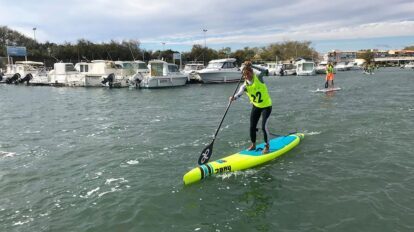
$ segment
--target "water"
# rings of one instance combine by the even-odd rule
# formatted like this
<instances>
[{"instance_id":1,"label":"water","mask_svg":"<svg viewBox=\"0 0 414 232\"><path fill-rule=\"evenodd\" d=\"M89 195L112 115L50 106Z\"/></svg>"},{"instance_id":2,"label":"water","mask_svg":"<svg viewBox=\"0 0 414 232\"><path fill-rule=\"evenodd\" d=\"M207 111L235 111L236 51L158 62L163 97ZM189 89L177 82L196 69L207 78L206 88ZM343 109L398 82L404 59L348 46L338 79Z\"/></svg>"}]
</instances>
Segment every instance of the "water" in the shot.
<instances>
[{"instance_id":1,"label":"water","mask_svg":"<svg viewBox=\"0 0 414 232\"><path fill-rule=\"evenodd\" d=\"M291 152L264 166L235 174L213 177L195 185L183 187L182 175L195 166L200 152L209 142L224 112L228 97L235 88L235 84L213 85L193 85L180 88L155 90L33 87L0 85L0 231L292 231L414 231L414 140L414 71L388 68L379 70L372 77L357 72L339 72L335 84L343 89L331 95L310 92L323 86L323 77L270 77L266 79L274 105L269 125L273 133L305 132L305 140ZM216 141L212 160L237 152L249 145L248 131L250 106L245 97L232 105Z\"/></svg>"}]
</instances>

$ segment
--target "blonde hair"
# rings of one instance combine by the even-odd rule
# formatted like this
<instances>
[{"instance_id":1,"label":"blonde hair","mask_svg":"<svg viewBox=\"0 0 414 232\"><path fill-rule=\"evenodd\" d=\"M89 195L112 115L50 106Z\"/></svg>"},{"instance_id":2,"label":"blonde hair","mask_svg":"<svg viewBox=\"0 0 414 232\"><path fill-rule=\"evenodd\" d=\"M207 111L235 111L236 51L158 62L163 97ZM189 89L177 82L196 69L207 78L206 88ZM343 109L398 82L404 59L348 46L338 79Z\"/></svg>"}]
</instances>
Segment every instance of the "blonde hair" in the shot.
<instances>
[{"instance_id":1,"label":"blonde hair","mask_svg":"<svg viewBox=\"0 0 414 232\"><path fill-rule=\"evenodd\" d=\"M242 74L245 75L248 73L253 73L252 65L251 61L245 61L244 64L243 71L242 69Z\"/></svg>"}]
</instances>

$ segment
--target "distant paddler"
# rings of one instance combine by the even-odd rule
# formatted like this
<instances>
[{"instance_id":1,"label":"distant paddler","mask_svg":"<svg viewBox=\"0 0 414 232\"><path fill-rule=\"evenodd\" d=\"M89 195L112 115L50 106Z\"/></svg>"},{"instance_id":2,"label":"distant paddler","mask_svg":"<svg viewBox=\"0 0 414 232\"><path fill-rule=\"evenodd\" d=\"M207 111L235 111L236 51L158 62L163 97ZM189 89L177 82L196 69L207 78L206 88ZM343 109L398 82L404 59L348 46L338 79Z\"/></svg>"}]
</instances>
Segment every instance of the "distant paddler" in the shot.
<instances>
[{"instance_id":1,"label":"distant paddler","mask_svg":"<svg viewBox=\"0 0 414 232\"><path fill-rule=\"evenodd\" d=\"M252 108L250 118L250 138L252 143L248 149L249 150L256 150L256 128L261 115L262 117L262 128L264 136L265 146L262 152L264 154L269 153L269 133L267 123L268 125L268 119L271 113L272 109L272 101L270 96L266 85L263 80L263 75L264 77L266 71L252 65L250 61L246 61L243 68L242 73L245 80L243 85L240 87L238 92L229 98L230 101L234 101L242 96L243 92L245 92L249 98L249 99L252 104ZM254 73L252 67L253 68L260 71L259 76Z\"/></svg>"},{"instance_id":2,"label":"distant paddler","mask_svg":"<svg viewBox=\"0 0 414 232\"><path fill-rule=\"evenodd\" d=\"M326 77L325 88L334 88L334 68L332 64L333 63L328 63L328 65L326 67ZM329 86L329 82L331 83Z\"/></svg>"}]
</instances>

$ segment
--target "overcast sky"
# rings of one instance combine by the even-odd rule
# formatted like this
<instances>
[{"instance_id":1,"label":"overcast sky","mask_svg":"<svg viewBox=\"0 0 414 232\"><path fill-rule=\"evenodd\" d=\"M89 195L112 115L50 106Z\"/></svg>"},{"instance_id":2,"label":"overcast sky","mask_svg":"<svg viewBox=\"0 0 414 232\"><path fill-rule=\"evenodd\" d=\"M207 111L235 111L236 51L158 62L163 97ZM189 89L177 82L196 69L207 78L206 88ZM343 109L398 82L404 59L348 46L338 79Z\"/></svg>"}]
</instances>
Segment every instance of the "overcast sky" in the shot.
<instances>
[{"instance_id":1,"label":"overcast sky","mask_svg":"<svg viewBox=\"0 0 414 232\"><path fill-rule=\"evenodd\" d=\"M189 51L193 44L204 44L204 29L209 30L205 33L207 46L216 49L229 46L233 50L248 46L264 46L272 43L293 40L310 40L317 51L324 52L334 49L347 50L354 50L366 48L397 49L414 44L414 0L299 0L295 1L275 0L206 0L200 1L192 0L69 0L62 1L43 0L0 0L0 23L33 38L33 30L35 26L36 40L43 42L48 41L57 43L74 42L82 38L95 42L107 42L111 40L136 39L141 42L141 47L148 49L171 49L181 51Z\"/></svg>"}]
</instances>

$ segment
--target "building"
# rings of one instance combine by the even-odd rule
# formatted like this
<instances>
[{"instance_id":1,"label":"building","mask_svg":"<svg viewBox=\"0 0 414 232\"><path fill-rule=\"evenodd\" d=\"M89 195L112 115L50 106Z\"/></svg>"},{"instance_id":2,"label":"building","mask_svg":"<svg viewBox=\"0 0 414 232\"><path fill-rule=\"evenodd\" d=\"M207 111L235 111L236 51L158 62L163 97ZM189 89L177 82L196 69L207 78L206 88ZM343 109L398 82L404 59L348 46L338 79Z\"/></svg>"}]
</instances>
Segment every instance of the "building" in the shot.
<instances>
[{"instance_id":1,"label":"building","mask_svg":"<svg viewBox=\"0 0 414 232\"><path fill-rule=\"evenodd\" d=\"M414 50L399 50L379 51L374 51L376 50L372 51L374 54L374 59L375 63L384 66L398 66L414 61Z\"/></svg>"},{"instance_id":2,"label":"building","mask_svg":"<svg viewBox=\"0 0 414 232\"><path fill-rule=\"evenodd\" d=\"M351 51L346 51L334 50L324 55L324 61L330 62L335 64L340 63L345 63L352 62L356 61L360 54L367 52L372 52L374 56L374 62L382 66L398 66L414 61L414 50L389 50L367 49L369 50Z\"/></svg>"},{"instance_id":3,"label":"building","mask_svg":"<svg viewBox=\"0 0 414 232\"><path fill-rule=\"evenodd\" d=\"M327 53L327 56L324 57L327 61L336 64L334 63L347 62L353 62L357 57L357 52L353 51L346 51L334 50L332 51Z\"/></svg>"}]
</instances>

